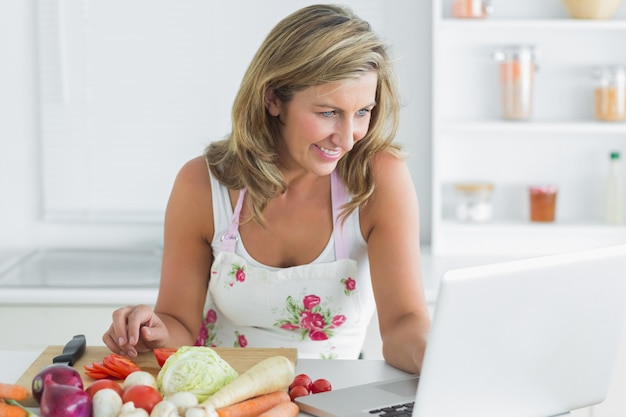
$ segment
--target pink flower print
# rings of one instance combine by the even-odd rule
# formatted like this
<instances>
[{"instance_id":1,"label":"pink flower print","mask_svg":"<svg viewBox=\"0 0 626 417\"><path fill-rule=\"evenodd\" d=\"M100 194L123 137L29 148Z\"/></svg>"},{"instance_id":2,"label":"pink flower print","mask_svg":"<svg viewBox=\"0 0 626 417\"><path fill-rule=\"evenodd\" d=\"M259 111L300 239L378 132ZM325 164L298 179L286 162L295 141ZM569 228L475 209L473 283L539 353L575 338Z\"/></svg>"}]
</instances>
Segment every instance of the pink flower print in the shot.
<instances>
[{"instance_id":1,"label":"pink flower print","mask_svg":"<svg viewBox=\"0 0 626 417\"><path fill-rule=\"evenodd\" d=\"M343 315L333 314L329 308L325 308L319 296L313 294L303 297L302 302L298 303L292 296L287 296L285 307L286 317L277 320L273 325L283 330L299 332L301 340L308 338L314 341L320 341L330 339L334 334L334 329L342 325L348 319Z\"/></svg>"},{"instance_id":2,"label":"pink flower print","mask_svg":"<svg viewBox=\"0 0 626 417\"><path fill-rule=\"evenodd\" d=\"M215 323L217 320L217 315L215 311L216 310L210 309L207 312L205 320L206 323Z\"/></svg>"},{"instance_id":3,"label":"pink flower print","mask_svg":"<svg viewBox=\"0 0 626 417\"><path fill-rule=\"evenodd\" d=\"M244 348L246 347L248 343L246 338L245 335L241 334L237 331L235 331L235 333L236 339L234 343L234 347L239 347Z\"/></svg>"},{"instance_id":4,"label":"pink flower print","mask_svg":"<svg viewBox=\"0 0 626 417\"><path fill-rule=\"evenodd\" d=\"M207 329L203 324L200 328L200 330L196 340L194 344L196 346L204 346L207 341L208 337L208 331Z\"/></svg>"},{"instance_id":5,"label":"pink flower print","mask_svg":"<svg viewBox=\"0 0 626 417\"><path fill-rule=\"evenodd\" d=\"M237 264L233 263L229 272L228 275L233 277L225 283L231 288L236 282L243 283L246 278L245 267Z\"/></svg>"},{"instance_id":6,"label":"pink flower print","mask_svg":"<svg viewBox=\"0 0 626 417\"><path fill-rule=\"evenodd\" d=\"M332 322L331 328L336 328L342 325L346 321L346 317L343 315L337 315L333 317Z\"/></svg>"},{"instance_id":7,"label":"pink flower print","mask_svg":"<svg viewBox=\"0 0 626 417\"><path fill-rule=\"evenodd\" d=\"M328 335L324 331L320 330L313 330L309 332L309 337L311 340L318 341L326 340L328 339Z\"/></svg>"},{"instance_id":8,"label":"pink flower print","mask_svg":"<svg viewBox=\"0 0 626 417\"><path fill-rule=\"evenodd\" d=\"M320 297L319 297L315 295L308 295L304 297L303 302L304 307L306 310L310 310L316 306L320 304Z\"/></svg>"},{"instance_id":9,"label":"pink flower print","mask_svg":"<svg viewBox=\"0 0 626 417\"><path fill-rule=\"evenodd\" d=\"M194 345L199 346L215 346L215 340L216 334L215 329L217 321L217 312L213 309L209 309L206 314L205 319L203 320L199 330L199 333L195 342Z\"/></svg>"},{"instance_id":10,"label":"pink flower print","mask_svg":"<svg viewBox=\"0 0 626 417\"><path fill-rule=\"evenodd\" d=\"M350 277L339 280L344 287L344 293L349 296L356 288L356 280Z\"/></svg>"},{"instance_id":11,"label":"pink flower print","mask_svg":"<svg viewBox=\"0 0 626 417\"><path fill-rule=\"evenodd\" d=\"M238 269L236 272L235 277L236 281L240 282L244 282L246 277L245 272L243 269Z\"/></svg>"},{"instance_id":12,"label":"pink flower print","mask_svg":"<svg viewBox=\"0 0 626 417\"><path fill-rule=\"evenodd\" d=\"M322 330L326 325L324 318L321 314L317 313L313 313L306 310L302 312L300 322L301 326L305 329L311 330Z\"/></svg>"}]
</instances>

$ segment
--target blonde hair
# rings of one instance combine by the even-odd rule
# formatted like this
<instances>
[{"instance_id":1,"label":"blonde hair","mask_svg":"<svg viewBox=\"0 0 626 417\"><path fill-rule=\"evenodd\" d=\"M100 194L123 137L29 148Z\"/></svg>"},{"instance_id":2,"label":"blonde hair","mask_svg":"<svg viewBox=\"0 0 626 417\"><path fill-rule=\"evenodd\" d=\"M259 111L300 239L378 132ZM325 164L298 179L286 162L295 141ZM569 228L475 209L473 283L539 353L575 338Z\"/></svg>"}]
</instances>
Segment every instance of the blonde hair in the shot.
<instances>
[{"instance_id":1,"label":"blonde hair","mask_svg":"<svg viewBox=\"0 0 626 417\"><path fill-rule=\"evenodd\" d=\"M369 131L338 163L337 170L352 197L352 201L344 206L342 213L343 218L366 202L374 190L374 183L371 164L375 155L384 150L398 155L401 147L392 143L398 127L399 103L394 70L384 43L371 29L369 24L346 7L334 5L312 5L296 11L281 21L272 29L253 58L243 79L232 109L232 131L226 139L211 143L205 150L205 156L212 174L229 189L247 189L251 217L262 224L262 211L270 199L284 192L286 185L278 166L277 142L280 138L278 126L279 121L267 112L264 99L270 88L282 102L288 102L296 92L318 85L358 77L370 71L377 72L376 105L372 111Z\"/></svg>"}]
</instances>

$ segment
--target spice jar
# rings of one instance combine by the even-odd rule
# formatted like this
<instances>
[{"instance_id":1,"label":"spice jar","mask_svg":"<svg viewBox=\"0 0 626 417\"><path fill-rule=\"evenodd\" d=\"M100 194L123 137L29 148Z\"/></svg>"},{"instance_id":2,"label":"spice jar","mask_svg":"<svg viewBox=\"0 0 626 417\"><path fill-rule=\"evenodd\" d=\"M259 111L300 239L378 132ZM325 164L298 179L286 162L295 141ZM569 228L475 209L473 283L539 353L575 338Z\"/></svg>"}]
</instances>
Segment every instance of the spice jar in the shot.
<instances>
[{"instance_id":1,"label":"spice jar","mask_svg":"<svg viewBox=\"0 0 626 417\"><path fill-rule=\"evenodd\" d=\"M626 66L615 66L599 67L594 70L594 75L596 79L596 85L594 91L594 113L596 119L604 121L619 121L626 120Z\"/></svg>"},{"instance_id":2,"label":"spice jar","mask_svg":"<svg viewBox=\"0 0 626 417\"><path fill-rule=\"evenodd\" d=\"M457 18L484 18L491 14L493 10L490 0L454 0L452 7L452 15Z\"/></svg>"},{"instance_id":3,"label":"spice jar","mask_svg":"<svg viewBox=\"0 0 626 417\"><path fill-rule=\"evenodd\" d=\"M503 119L520 120L529 119L532 114L533 88L535 71L537 70L536 57L536 51L533 45L523 45L515 45L499 47L494 53L494 57L499 63L499 74L501 93L501 107L502 115Z\"/></svg>"},{"instance_id":4,"label":"spice jar","mask_svg":"<svg viewBox=\"0 0 626 417\"><path fill-rule=\"evenodd\" d=\"M491 219L493 210L491 201L492 193L494 186L490 183L455 183L454 187L457 199L456 212L457 219L461 221L476 222L485 222Z\"/></svg>"},{"instance_id":5,"label":"spice jar","mask_svg":"<svg viewBox=\"0 0 626 417\"><path fill-rule=\"evenodd\" d=\"M553 222L555 219L557 187L553 185L538 185L534 186L529 186L530 220L533 222Z\"/></svg>"}]
</instances>

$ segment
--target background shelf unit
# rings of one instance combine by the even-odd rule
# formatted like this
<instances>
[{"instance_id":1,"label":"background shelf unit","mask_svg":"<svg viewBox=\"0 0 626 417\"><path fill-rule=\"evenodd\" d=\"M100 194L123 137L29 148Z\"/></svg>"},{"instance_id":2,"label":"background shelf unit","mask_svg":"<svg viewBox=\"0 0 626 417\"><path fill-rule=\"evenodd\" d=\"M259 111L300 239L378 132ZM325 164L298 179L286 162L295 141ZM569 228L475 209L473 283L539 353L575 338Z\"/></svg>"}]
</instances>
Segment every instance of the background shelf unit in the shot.
<instances>
[{"instance_id":1,"label":"background shelf unit","mask_svg":"<svg viewBox=\"0 0 626 417\"><path fill-rule=\"evenodd\" d=\"M456 19L450 16L451 0L433 0L433 28L432 41L433 65L432 126L433 130L432 219L432 254L536 254L626 242L626 226L605 224L603 217L604 179L608 171L608 153L614 149L626 156L626 122L603 122L595 120L593 113L593 67L626 62L626 11L623 6L613 20L581 20L569 18L561 2L494 0L494 14L485 19ZM507 121L501 118L497 65L491 54L498 45L535 44L538 50L538 70L535 78L532 119L526 121ZM494 215L489 223L466 223L455 221L454 182L489 181L495 185L493 197ZM528 221L528 185L552 182L559 187L556 222L549 224L534 224Z\"/></svg>"}]
</instances>

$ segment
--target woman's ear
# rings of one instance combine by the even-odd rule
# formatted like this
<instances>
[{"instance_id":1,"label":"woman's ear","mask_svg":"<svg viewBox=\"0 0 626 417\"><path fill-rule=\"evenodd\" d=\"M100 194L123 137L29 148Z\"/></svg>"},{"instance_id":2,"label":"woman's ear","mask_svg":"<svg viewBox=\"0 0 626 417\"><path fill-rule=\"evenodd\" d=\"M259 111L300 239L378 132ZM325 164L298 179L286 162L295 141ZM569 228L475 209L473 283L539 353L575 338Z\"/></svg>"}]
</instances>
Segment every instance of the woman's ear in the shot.
<instances>
[{"instance_id":1,"label":"woman's ear","mask_svg":"<svg viewBox=\"0 0 626 417\"><path fill-rule=\"evenodd\" d=\"M277 97L275 92L273 88L268 88L265 94L265 106L270 115L276 117L280 115L281 105L281 100Z\"/></svg>"}]
</instances>

